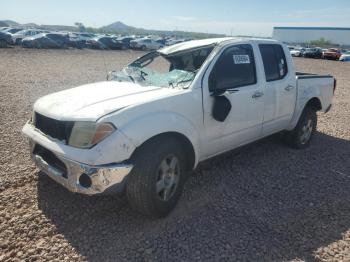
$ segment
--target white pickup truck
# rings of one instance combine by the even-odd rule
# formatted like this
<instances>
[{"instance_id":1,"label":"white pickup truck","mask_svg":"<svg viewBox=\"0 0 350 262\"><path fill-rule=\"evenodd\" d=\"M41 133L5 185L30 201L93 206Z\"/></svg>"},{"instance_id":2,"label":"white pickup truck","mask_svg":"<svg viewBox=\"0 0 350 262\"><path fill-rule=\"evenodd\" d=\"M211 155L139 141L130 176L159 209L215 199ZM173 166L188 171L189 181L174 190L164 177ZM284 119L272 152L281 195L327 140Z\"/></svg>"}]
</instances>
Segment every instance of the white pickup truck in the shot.
<instances>
[{"instance_id":1,"label":"white pickup truck","mask_svg":"<svg viewBox=\"0 0 350 262\"><path fill-rule=\"evenodd\" d=\"M81 86L42 97L35 104L32 118L23 126L23 133L29 138L31 155L37 166L50 177L71 191L89 195L125 192L130 205L139 212L154 217L166 216L174 207L180 196L189 171L193 170L199 162L275 133L282 131L289 145L298 149L307 147L316 129L317 121L316 111L327 112L330 108L337 81L332 76L295 73L292 58L287 47L277 41L257 39L222 38L191 41L170 46L147 54L128 65L121 72L110 72L106 81Z\"/></svg>"}]
</instances>

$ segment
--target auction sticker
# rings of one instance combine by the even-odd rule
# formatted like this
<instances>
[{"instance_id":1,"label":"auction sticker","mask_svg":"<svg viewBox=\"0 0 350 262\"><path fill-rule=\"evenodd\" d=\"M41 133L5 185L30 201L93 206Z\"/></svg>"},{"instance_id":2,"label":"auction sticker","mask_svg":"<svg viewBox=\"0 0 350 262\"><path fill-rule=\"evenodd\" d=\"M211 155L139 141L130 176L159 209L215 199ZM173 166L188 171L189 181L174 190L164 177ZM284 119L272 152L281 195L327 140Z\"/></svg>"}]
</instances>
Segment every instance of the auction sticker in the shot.
<instances>
[{"instance_id":1,"label":"auction sticker","mask_svg":"<svg viewBox=\"0 0 350 262\"><path fill-rule=\"evenodd\" d=\"M233 55L233 59L235 64L250 64L250 60L249 55Z\"/></svg>"}]
</instances>

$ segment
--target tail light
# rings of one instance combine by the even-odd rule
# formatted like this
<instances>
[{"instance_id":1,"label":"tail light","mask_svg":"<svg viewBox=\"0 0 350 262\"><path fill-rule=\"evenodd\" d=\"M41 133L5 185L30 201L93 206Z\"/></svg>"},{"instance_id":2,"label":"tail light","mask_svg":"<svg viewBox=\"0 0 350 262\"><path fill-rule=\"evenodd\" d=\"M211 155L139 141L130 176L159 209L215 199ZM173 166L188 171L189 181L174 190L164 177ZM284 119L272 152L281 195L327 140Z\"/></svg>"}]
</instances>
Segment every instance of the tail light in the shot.
<instances>
[{"instance_id":1,"label":"tail light","mask_svg":"<svg viewBox=\"0 0 350 262\"><path fill-rule=\"evenodd\" d=\"M333 96L335 93L337 83L337 81L334 77L334 81L333 92Z\"/></svg>"}]
</instances>

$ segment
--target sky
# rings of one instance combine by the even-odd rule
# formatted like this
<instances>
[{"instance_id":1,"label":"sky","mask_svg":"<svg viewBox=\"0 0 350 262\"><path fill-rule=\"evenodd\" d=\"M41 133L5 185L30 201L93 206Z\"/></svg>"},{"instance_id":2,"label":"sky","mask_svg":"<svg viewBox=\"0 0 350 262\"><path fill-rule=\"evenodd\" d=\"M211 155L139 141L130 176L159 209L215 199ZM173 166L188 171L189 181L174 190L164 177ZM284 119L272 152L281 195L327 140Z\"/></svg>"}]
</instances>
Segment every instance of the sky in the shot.
<instances>
[{"instance_id":1,"label":"sky","mask_svg":"<svg viewBox=\"0 0 350 262\"><path fill-rule=\"evenodd\" d=\"M319 0L239 0L146 0L97 0L55 0L0 0L0 21L9 19L21 23L72 25L76 22L80 22L87 26L98 27L119 21L129 25L148 29L192 31L199 32L217 33L231 35L271 36L274 26L318 26L341 27L350 27L350 0L335 0L331 1Z\"/></svg>"}]
</instances>

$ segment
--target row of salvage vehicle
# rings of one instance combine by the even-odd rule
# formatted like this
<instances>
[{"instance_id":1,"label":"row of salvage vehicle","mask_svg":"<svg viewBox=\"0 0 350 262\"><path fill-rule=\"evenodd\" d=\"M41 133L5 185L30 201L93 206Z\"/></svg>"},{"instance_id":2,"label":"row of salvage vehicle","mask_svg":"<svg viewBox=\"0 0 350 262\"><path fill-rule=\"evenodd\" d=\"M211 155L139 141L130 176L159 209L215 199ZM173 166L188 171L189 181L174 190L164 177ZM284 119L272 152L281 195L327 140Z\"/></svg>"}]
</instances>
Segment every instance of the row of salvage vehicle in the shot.
<instances>
[{"instance_id":1,"label":"row of salvage vehicle","mask_svg":"<svg viewBox=\"0 0 350 262\"><path fill-rule=\"evenodd\" d=\"M297 57L315 58L331 60L337 60L345 62L350 62L350 51L345 49L338 48L334 48L324 49L317 47L310 48L296 47L289 46L289 49L292 56Z\"/></svg>"},{"instance_id":2,"label":"row of salvage vehicle","mask_svg":"<svg viewBox=\"0 0 350 262\"><path fill-rule=\"evenodd\" d=\"M126 36L104 35L82 32L54 32L38 29L5 28L0 28L0 47L6 47L9 45L20 45L27 48L67 48L71 47L76 48L86 48L97 49L118 50L132 49L149 50L156 50L162 47L190 40L191 39L178 39L169 37L165 38L154 36L141 37L137 36Z\"/></svg>"}]
</instances>

